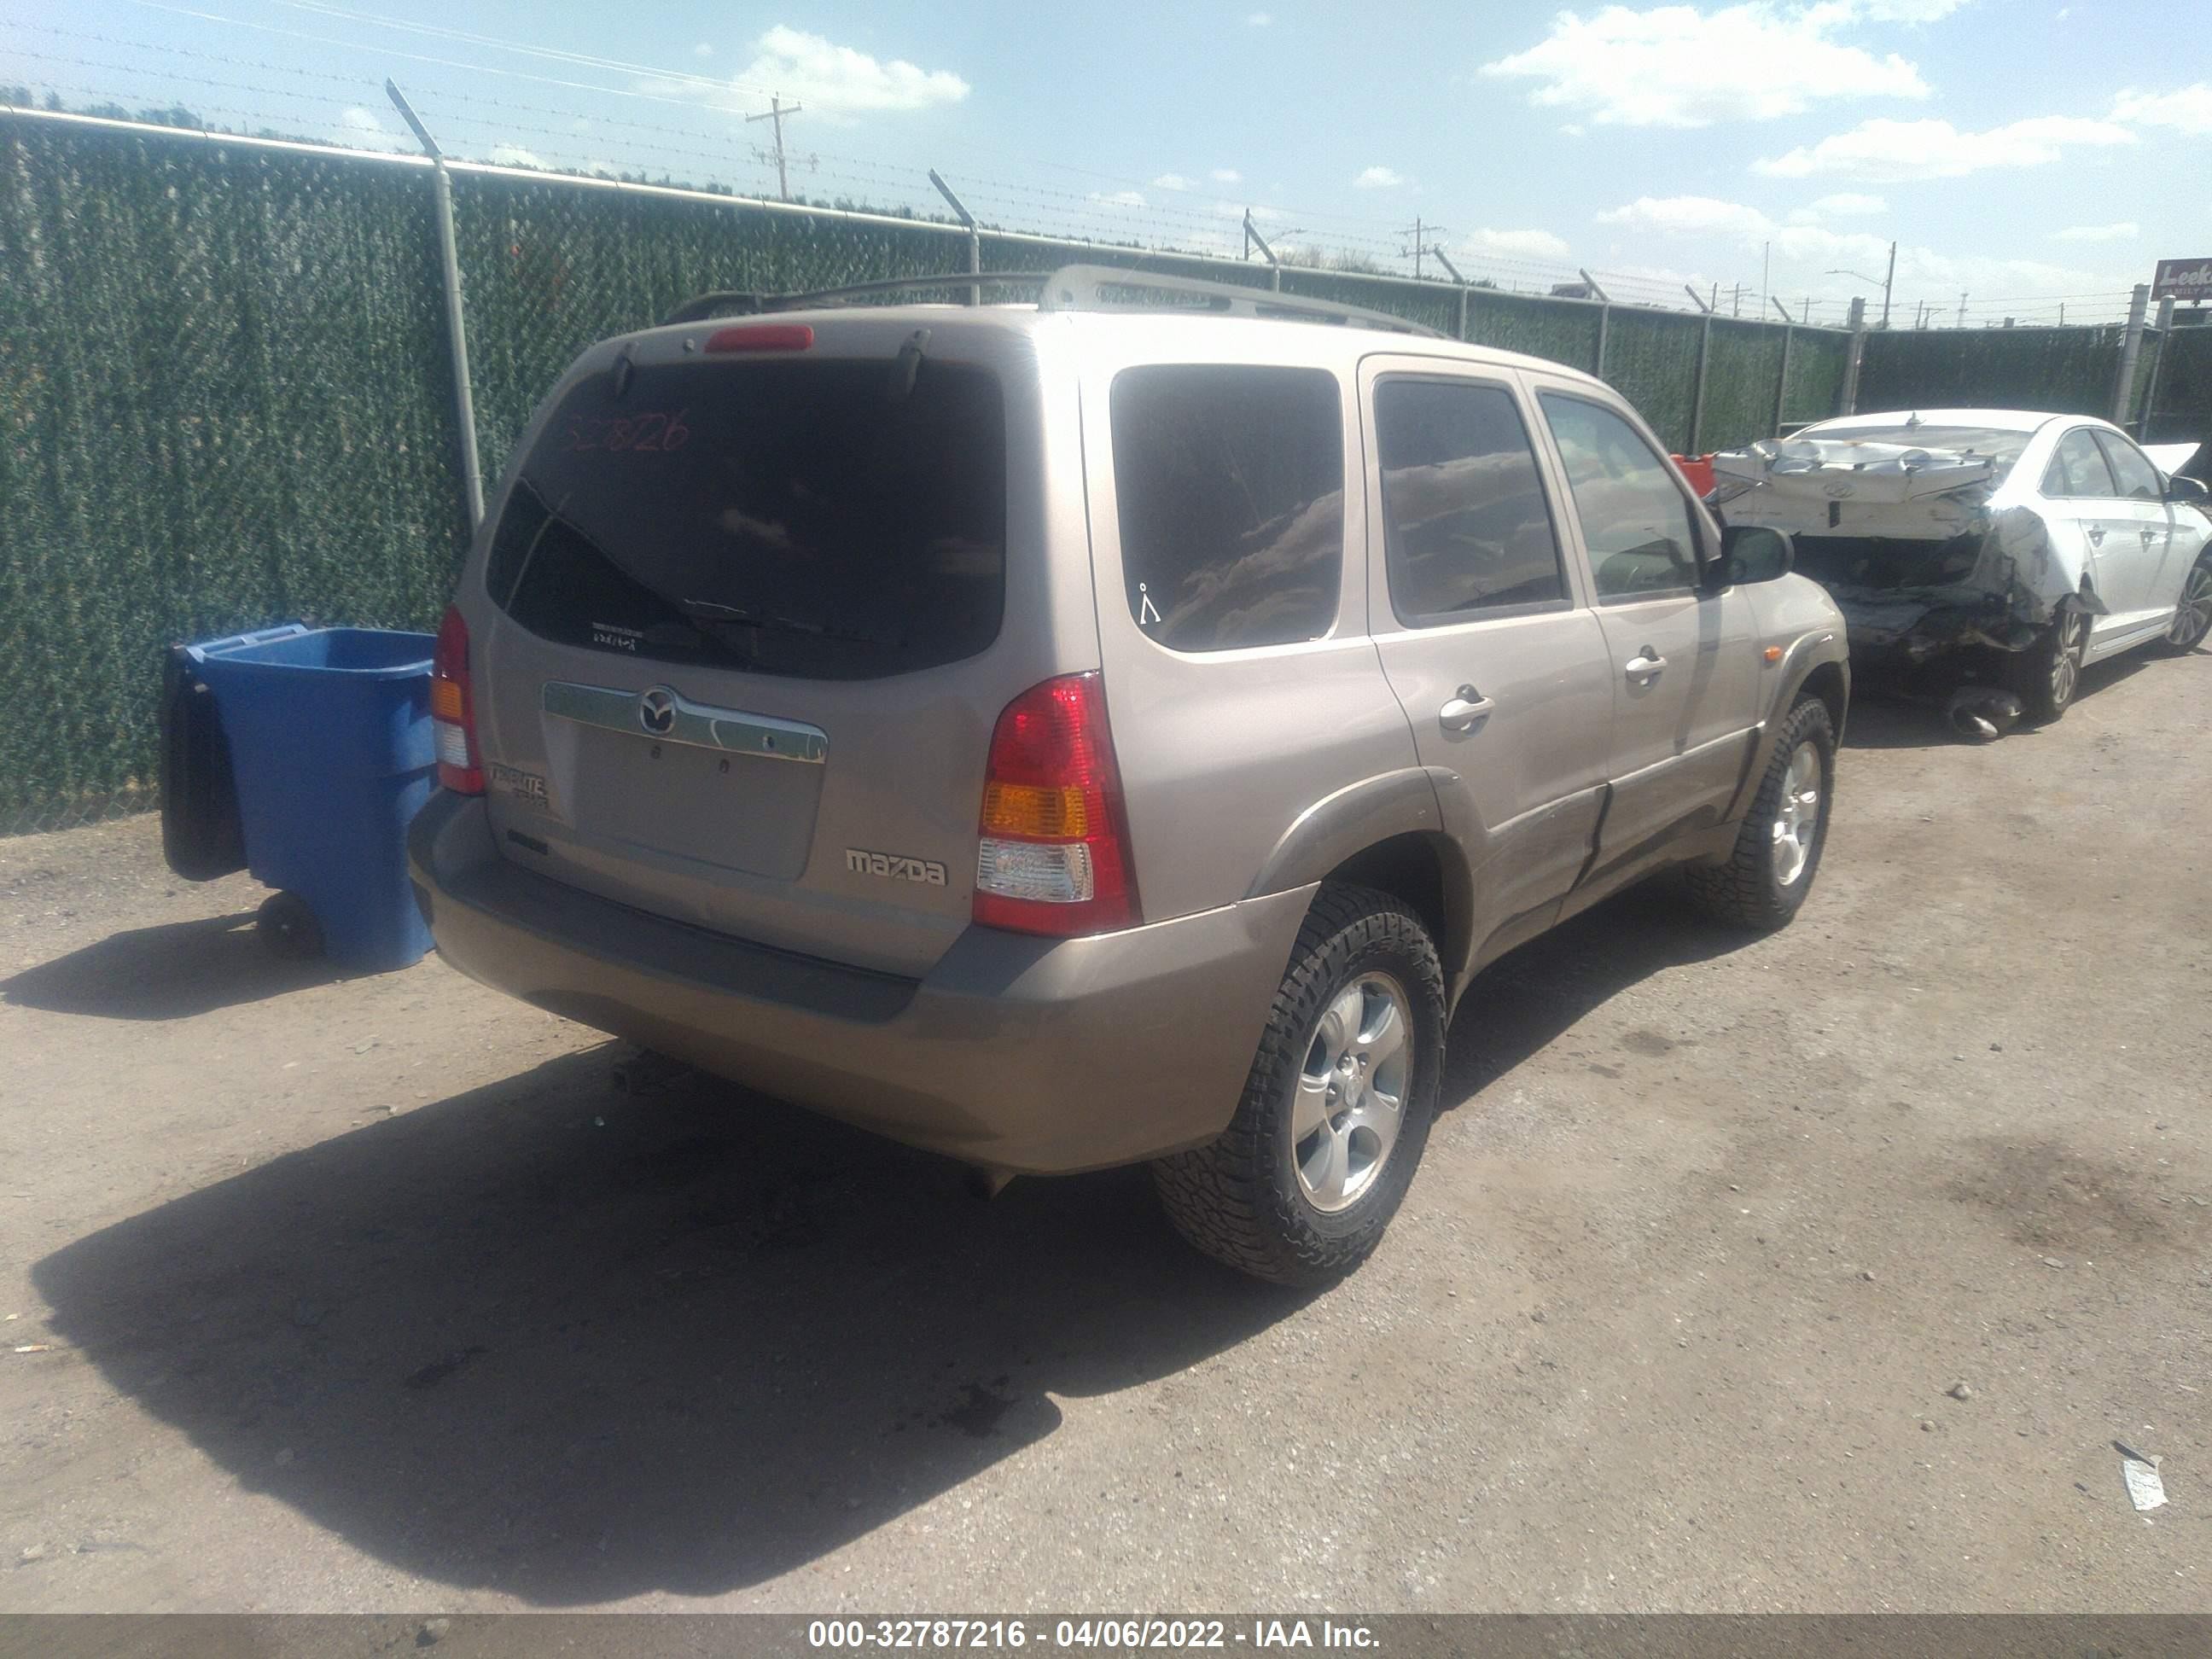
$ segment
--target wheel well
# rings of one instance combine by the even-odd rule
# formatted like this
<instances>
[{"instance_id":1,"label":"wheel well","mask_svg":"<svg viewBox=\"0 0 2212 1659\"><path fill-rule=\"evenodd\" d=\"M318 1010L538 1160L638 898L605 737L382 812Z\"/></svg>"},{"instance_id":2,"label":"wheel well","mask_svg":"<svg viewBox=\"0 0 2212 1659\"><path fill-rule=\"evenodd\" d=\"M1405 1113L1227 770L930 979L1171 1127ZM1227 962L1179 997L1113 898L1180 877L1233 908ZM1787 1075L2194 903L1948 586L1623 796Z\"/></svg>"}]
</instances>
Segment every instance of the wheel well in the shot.
<instances>
[{"instance_id":1,"label":"wheel well","mask_svg":"<svg viewBox=\"0 0 2212 1659\"><path fill-rule=\"evenodd\" d=\"M1817 665L1809 673L1800 691L1800 696L1811 695L1818 697L1826 708L1834 732L1840 738L1845 723L1848 699L1843 672L1839 665L1831 661Z\"/></svg>"},{"instance_id":2,"label":"wheel well","mask_svg":"<svg viewBox=\"0 0 2212 1659\"><path fill-rule=\"evenodd\" d=\"M1385 891L1402 900L1427 928L1443 963L1448 981L1455 977L1467 950L1467 933L1471 926L1471 906L1463 879L1456 886L1447 878L1448 862L1441 836L1411 831L1375 843L1338 865L1326 879L1361 884Z\"/></svg>"}]
</instances>

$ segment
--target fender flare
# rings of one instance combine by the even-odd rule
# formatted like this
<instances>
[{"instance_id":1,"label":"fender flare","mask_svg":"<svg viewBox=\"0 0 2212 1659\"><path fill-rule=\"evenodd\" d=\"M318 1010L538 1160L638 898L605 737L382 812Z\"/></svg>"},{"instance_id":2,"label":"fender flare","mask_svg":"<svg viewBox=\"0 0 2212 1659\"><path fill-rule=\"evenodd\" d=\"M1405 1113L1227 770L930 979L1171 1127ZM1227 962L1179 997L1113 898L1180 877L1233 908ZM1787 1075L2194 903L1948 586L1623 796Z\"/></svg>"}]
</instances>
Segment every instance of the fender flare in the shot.
<instances>
[{"instance_id":1,"label":"fender flare","mask_svg":"<svg viewBox=\"0 0 2212 1659\"><path fill-rule=\"evenodd\" d=\"M1394 836L1409 833L1437 833L1443 830L1443 813L1431 769L1410 767L1370 776L1335 791L1309 805L1285 830L1260 866L1243 897L1249 899L1317 883L1352 856Z\"/></svg>"},{"instance_id":2,"label":"fender flare","mask_svg":"<svg viewBox=\"0 0 2212 1659\"><path fill-rule=\"evenodd\" d=\"M1846 714L1850 690L1850 670L1847 641L1841 625L1823 626L1802 633L1790 646L1780 663L1776 682L1777 689L1755 729L1758 734L1747 754L1746 769L1724 821L1732 823L1739 820L1770 763L1782 723L1815 670L1825 665L1832 665L1841 676ZM1840 742L1844 721L1838 719L1835 735Z\"/></svg>"}]
</instances>

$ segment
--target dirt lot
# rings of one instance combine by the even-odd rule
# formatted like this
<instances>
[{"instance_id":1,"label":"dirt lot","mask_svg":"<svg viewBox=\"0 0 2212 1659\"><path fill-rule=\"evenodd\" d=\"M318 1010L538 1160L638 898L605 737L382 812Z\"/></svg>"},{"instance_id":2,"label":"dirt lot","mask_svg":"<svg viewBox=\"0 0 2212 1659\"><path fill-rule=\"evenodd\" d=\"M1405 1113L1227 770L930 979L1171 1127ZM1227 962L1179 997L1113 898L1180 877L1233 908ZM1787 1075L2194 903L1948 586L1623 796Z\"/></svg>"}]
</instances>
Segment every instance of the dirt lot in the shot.
<instances>
[{"instance_id":1,"label":"dirt lot","mask_svg":"<svg viewBox=\"0 0 2212 1659\"><path fill-rule=\"evenodd\" d=\"M2106 670L2062 726L1970 750L1912 711L1860 711L1820 886L1796 927L1752 945L1694 925L1663 887L1626 896L1493 969L1460 1015L1443 1118L1407 1208L1374 1263L1329 1294L1296 1298L1216 1272L1170 1237L1140 1173L1017 1184L991 1206L965 1199L957 1170L714 1085L621 1095L599 1039L471 985L439 964L344 982L264 961L246 927L258 889L170 879L148 821L0 844L0 1608L355 1610L672 1606L776 1609L2212 1609L2212 1126L2203 1108L2212 1063L2212 655ZM2163 1457L2167 1507L2132 1512L2115 1439Z\"/></svg>"}]
</instances>

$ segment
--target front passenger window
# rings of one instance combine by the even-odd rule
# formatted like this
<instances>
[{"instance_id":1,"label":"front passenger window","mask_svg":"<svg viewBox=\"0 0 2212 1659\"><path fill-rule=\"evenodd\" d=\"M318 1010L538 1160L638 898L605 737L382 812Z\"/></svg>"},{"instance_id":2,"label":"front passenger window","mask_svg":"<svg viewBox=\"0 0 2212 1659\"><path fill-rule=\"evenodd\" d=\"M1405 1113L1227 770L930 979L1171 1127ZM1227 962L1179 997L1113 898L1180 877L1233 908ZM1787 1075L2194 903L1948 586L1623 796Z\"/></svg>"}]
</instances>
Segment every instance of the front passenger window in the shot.
<instances>
[{"instance_id":1,"label":"front passenger window","mask_svg":"<svg viewBox=\"0 0 2212 1659\"><path fill-rule=\"evenodd\" d=\"M1612 410L1578 398L1547 392L1540 398L1548 423L1561 453L1601 601L1626 599L1692 589L1697 582L1697 545L1688 501L1673 470L1630 424Z\"/></svg>"}]
</instances>

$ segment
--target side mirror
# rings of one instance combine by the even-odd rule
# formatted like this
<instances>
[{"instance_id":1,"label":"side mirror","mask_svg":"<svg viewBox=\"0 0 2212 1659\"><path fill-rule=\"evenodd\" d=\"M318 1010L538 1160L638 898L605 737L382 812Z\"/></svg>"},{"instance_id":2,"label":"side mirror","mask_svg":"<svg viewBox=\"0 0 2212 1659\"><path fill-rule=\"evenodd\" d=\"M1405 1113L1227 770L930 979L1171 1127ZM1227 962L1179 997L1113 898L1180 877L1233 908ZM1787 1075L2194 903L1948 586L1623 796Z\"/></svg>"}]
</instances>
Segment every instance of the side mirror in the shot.
<instances>
[{"instance_id":1,"label":"side mirror","mask_svg":"<svg viewBox=\"0 0 2212 1659\"><path fill-rule=\"evenodd\" d=\"M2181 502L2203 507L2208 500L2212 500L2212 489L2203 482L2195 478L2174 474L2166 478L2165 499L2170 502Z\"/></svg>"},{"instance_id":2,"label":"side mirror","mask_svg":"<svg viewBox=\"0 0 2212 1659\"><path fill-rule=\"evenodd\" d=\"M1771 581L1789 574L1794 567L1794 541L1787 533L1766 526L1735 525L1723 529L1720 557L1707 568L1708 583L1713 588Z\"/></svg>"}]
</instances>

